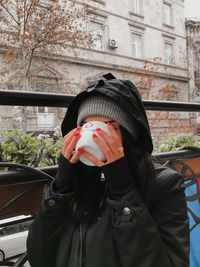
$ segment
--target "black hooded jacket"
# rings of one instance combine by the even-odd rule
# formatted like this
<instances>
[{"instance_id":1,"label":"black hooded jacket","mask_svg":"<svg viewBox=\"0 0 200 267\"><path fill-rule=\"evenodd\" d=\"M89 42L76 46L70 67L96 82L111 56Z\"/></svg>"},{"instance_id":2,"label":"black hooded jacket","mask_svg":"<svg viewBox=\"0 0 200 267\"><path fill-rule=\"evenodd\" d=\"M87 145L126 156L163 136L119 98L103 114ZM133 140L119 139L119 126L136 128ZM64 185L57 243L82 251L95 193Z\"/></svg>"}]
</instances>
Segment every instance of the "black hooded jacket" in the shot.
<instances>
[{"instance_id":1,"label":"black hooded jacket","mask_svg":"<svg viewBox=\"0 0 200 267\"><path fill-rule=\"evenodd\" d=\"M145 197L140 194L135 182L137 178L132 171L132 167L126 157L99 168L86 166L80 163L72 164L61 155L56 180L45 193L40 209L30 230L27 242L28 256L31 267L157 267L189 267L189 231L186 202L182 177L176 172L165 167L155 164L156 179L146 184ZM153 147L148 123L142 102L136 88L130 81L120 81L109 75L105 78L112 79L105 81L101 80L91 85L74 99L69 107L62 125L63 136L76 126L78 106L88 94L100 93L114 99L133 119L133 123L137 122L139 131L138 139L141 148L151 154ZM66 182L64 186L61 177L65 177ZM105 181L102 177L101 173L104 173Z\"/></svg>"}]
</instances>

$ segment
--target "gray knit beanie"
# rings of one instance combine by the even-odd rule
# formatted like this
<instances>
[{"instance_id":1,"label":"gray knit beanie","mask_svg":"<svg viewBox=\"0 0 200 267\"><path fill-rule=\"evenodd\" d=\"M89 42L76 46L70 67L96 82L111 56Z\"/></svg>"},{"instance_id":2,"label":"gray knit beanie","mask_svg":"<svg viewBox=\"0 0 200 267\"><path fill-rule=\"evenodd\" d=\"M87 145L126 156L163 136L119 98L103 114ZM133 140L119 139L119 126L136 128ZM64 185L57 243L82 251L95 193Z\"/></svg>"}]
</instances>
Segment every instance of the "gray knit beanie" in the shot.
<instances>
[{"instance_id":1,"label":"gray knit beanie","mask_svg":"<svg viewBox=\"0 0 200 267\"><path fill-rule=\"evenodd\" d=\"M90 116L96 115L103 116L107 117L115 121L125 128L131 135L136 141L137 137L137 126L133 127L133 123L130 123L132 119L131 118L119 105L107 97L99 95L93 95L84 100L81 104L78 111L77 125L81 125L83 123L84 119Z\"/></svg>"}]
</instances>

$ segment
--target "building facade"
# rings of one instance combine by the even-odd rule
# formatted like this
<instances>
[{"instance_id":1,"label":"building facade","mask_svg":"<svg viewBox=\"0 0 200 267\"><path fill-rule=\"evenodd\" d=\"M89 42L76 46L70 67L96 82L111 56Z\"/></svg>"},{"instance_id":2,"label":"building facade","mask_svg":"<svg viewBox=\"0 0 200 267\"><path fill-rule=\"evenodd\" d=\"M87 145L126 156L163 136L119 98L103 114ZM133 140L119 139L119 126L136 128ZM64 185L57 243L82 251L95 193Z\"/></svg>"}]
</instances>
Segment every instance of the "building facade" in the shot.
<instances>
[{"instance_id":1,"label":"building facade","mask_svg":"<svg viewBox=\"0 0 200 267\"><path fill-rule=\"evenodd\" d=\"M111 0L92 0L82 1L74 0L73 2L80 4L87 2L90 19L90 28L94 37L92 48L78 48L76 56L73 53L53 54L49 56L42 55L34 58L35 67L38 69L37 80L30 85L30 90L76 94L90 82L101 77L103 73L111 72L118 78L129 79L137 86L141 93L143 99L151 99L183 101L188 101L190 98L188 89L189 85L186 40L185 22L184 13L184 0L125 0L121 1ZM162 113L148 112L153 136L155 140L161 141L182 126L189 127L188 114L166 113ZM52 129L59 124L63 116L63 111L57 109L47 108L28 108L27 117L28 117L27 130L36 130L43 131Z\"/></svg>"},{"instance_id":2,"label":"building facade","mask_svg":"<svg viewBox=\"0 0 200 267\"><path fill-rule=\"evenodd\" d=\"M187 44L188 64L188 68L190 80L189 81L190 101L200 103L200 20L194 20L190 19L186 21ZM200 113L192 113L191 116L191 122L197 130L198 134L200 130Z\"/></svg>"}]
</instances>

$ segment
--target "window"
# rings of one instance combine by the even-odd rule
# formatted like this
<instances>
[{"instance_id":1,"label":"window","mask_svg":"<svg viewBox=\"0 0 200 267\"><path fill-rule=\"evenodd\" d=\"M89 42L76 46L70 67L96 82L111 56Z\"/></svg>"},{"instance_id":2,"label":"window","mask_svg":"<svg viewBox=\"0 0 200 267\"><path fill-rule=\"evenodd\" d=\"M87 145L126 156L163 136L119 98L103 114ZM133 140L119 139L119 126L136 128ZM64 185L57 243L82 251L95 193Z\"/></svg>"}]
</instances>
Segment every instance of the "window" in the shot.
<instances>
[{"instance_id":1,"label":"window","mask_svg":"<svg viewBox=\"0 0 200 267\"><path fill-rule=\"evenodd\" d=\"M163 23L167 25L172 25L172 8L170 4L164 3L163 6Z\"/></svg>"},{"instance_id":2,"label":"window","mask_svg":"<svg viewBox=\"0 0 200 267\"><path fill-rule=\"evenodd\" d=\"M142 14L142 0L130 0L130 11L131 11L137 14Z\"/></svg>"},{"instance_id":3,"label":"window","mask_svg":"<svg viewBox=\"0 0 200 267\"><path fill-rule=\"evenodd\" d=\"M45 113L45 107L38 107L38 112L41 113Z\"/></svg>"},{"instance_id":4,"label":"window","mask_svg":"<svg viewBox=\"0 0 200 267\"><path fill-rule=\"evenodd\" d=\"M14 234L25 231L29 230L30 226L33 221L34 220L30 220L30 221L21 222L10 225L0 228L0 237L1 237Z\"/></svg>"},{"instance_id":5,"label":"window","mask_svg":"<svg viewBox=\"0 0 200 267\"><path fill-rule=\"evenodd\" d=\"M55 112L55 108L53 107L38 107L38 113L54 113Z\"/></svg>"},{"instance_id":6,"label":"window","mask_svg":"<svg viewBox=\"0 0 200 267\"><path fill-rule=\"evenodd\" d=\"M93 39L93 43L92 47L95 49L99 50L103 50L103 24L101 23L95 22L91 22L90 27L91 33L92 31Z\"/></svg>"},{"instance_id":7,"label":"window","mask_svg":"<svg viewBox=\"0 0 200 267\"><path fill-rule=\"evenodd\" d=\"M173 45L169 43L165 42L164 45L164 58L165 64L170 65L173 63Z\"/></svg>"},{"instance_id":8,"label":"window","mask_svg":"<svg viewBox=\"0 0 200 267\"><path fill-rule=\"evenodd\" d=\"M132 33L131 40L132 50L132 54L134 58L141 58L142 56L142 36L140 34Z\"/></svg>"}]
</instances>

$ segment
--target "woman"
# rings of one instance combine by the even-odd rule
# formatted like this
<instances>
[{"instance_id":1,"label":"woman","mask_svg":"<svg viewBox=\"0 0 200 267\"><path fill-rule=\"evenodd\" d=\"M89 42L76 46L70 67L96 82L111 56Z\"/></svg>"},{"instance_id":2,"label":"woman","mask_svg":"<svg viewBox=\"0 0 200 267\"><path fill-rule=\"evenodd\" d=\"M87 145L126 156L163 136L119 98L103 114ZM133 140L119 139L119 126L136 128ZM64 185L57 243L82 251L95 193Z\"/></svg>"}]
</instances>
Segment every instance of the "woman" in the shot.
<instances>
[{"instance_id":1,"label":"woman","mask_svg":"<svg viewBox=\"0 0 200 267\"><path fill-rule=\"evenodd\" d=\"M78 95L74 99L70 105L62 124L62 131L64 138L63 146L56 178L45 194L40 209L30 230L27 243L29 261L32 267L169 267L178 267L189 266L189 232L186 202L184 192L183 179L177 172L157 164L153 164L150 156L153 148L149 126L141 99L135 86L129 81L118 80L111 74L106 74L105 79L94 82ZM77 142L80 137L81 125L93 120L106 122L110 134L108 134L99 127L98 133L105 141L104 143L97 135L93 135L93 139L106 156L105 162L99 160L80 147L74 152ZM91 167L84 164L79 160L80 154L95 165Z\"/></svg>"}]
</instances>

